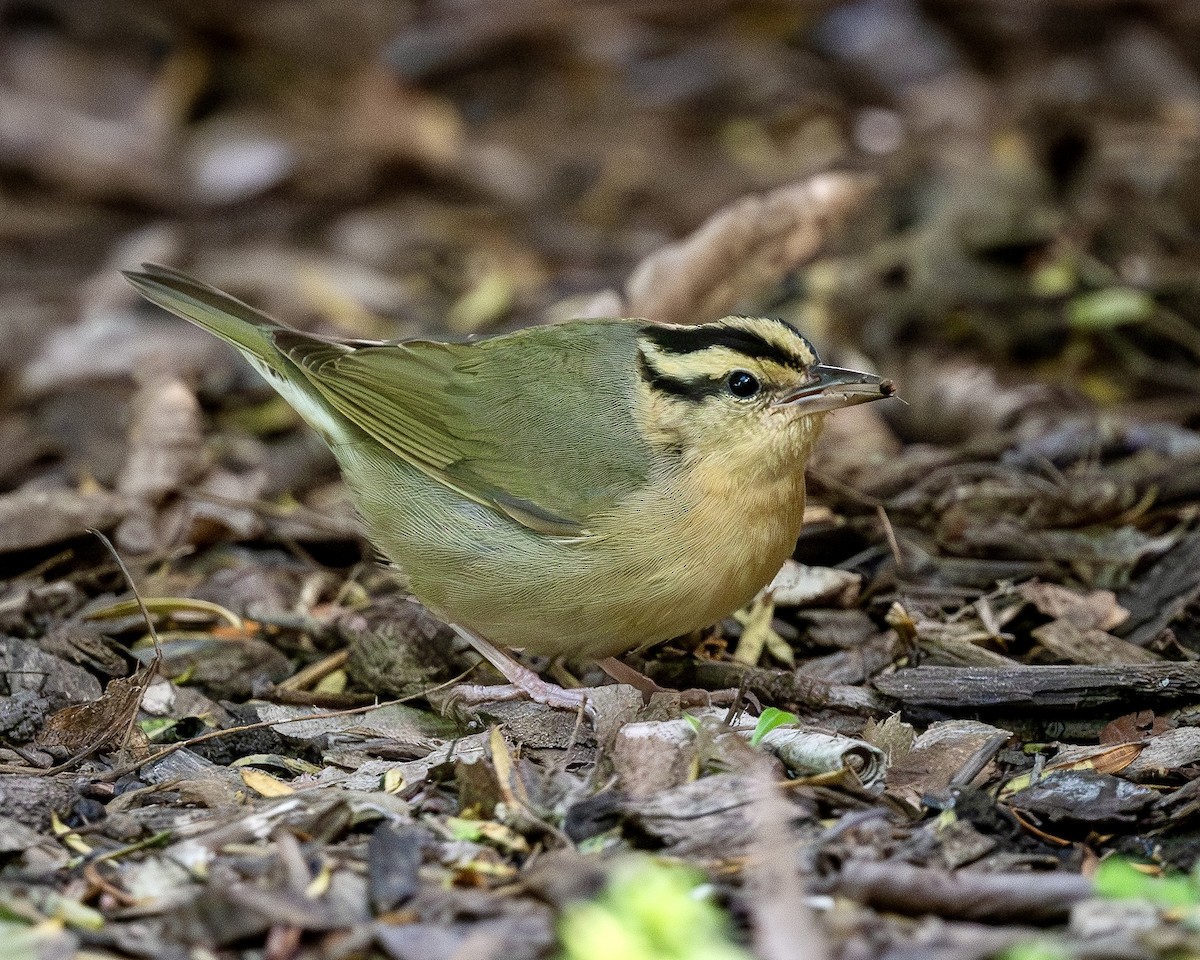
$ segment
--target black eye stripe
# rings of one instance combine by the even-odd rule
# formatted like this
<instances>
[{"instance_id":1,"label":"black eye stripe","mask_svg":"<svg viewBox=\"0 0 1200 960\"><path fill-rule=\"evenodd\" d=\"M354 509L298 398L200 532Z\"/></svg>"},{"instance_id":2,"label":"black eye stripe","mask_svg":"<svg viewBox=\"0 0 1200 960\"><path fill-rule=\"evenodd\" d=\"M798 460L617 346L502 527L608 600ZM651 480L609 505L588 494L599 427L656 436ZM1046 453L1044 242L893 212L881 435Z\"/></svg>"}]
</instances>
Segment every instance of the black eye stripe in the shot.
<instances>
[{"instance_id":1,"label":"black eye stripe","mask_svg":"<svg viewBox=\"0 0 1200 960\"><path fill-rule=\"evenodd\" d=\"M681 379L669 376L652 365L643 351L638 351L638 372L642 379L655 391L671 395L692 402L700 402L721 393L725 388L723 383L707 377L702 377L691 379Z\"/></svg>"},{"instance_id":2,"label":"black eye stripe","mask_svg":"<svg viewBox=\"0 0 1200 960\"><path fill-rule=\"evenodd\" d=\"M673 354L687 354L715 347L725 347L752 359L767 360L792 369L805 369L805 361L782 347L748 330L721 326L677 327L650 326L643 327L642 334L662 352Z\"/></svg>"}]
</instances>

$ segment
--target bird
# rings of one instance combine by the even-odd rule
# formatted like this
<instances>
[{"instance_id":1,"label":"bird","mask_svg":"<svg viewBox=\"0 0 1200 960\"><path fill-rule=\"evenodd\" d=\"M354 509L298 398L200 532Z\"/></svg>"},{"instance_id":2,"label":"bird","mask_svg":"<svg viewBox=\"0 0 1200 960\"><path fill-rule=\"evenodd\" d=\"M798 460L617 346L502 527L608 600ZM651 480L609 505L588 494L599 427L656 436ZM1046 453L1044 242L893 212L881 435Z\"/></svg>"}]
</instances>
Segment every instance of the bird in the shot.
<instances>
[{"instance_id":1,"label":"bird","mask_svg":"<svg viewBox=\"0 0 1200 960\"><path fill-rule=\"evenodd\" d=\"M460 633L516 687L545 704L578 707L582 695L547 682L497 647L603 662L621 653L710 626L751 601L792 554L805 513L805 468L827 412L894 395L894 384L877 375L825 365L808 339L779 318L736 316L690 325L665 325L638 319L582 319L460 340L410 339L386 342L340 340L291 329L218 289L168 267L148 264L123 274L144 298L230 343L330 446L371 544L403 574L413 595Z\"/></svg>"}]
</instances>

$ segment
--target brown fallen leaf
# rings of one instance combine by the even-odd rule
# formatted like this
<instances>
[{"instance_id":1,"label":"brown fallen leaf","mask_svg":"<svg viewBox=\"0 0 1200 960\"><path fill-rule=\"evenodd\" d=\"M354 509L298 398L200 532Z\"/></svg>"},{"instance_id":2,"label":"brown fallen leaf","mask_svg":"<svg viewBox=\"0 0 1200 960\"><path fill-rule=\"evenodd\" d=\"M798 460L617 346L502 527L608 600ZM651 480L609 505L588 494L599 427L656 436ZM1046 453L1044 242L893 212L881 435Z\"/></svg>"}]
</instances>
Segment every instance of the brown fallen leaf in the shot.
<instances>
[{"instance_id":1,"label":"brown fallen leaf","mask_svg":"<svg viewBox=\"0 0 1200 960\"><path fill-rule=\"evenodd\" d=\"M97 700L64 708L51 716L35 742L41 749L58 750L73 756L85 756L106 747L115 740L129 737L143 695L155 672L154 666L136 672L129 677L110 679L103 695ZM144 753L144 740L135 744ZM135 746L132 742L124 746Z\"/></svg>"},{"instance_id":2,"label":"brown fallen leaf","mask_svg":"<svg viewBox=\"0 0 1200 960\"><path fill-rule=\"evenodd\" d=\"M0 496L0 553L42 547L83 535L87 529L109 530L129 512L130 502L126 497L104 491L83 492L67 489L23 489Z\"/></svg>"},{"instance_id":3,"label":"brown fallen leaf","mask_svg":"<svg viewBox=\"0 0 1200 960\"><path fill-rule=\"evenodd\" d=\"M1105 774L1119 774L1137 760L1144 748L1142 741L1128 743L1073 746L1065 746L1044 769L1043 775L1056 771L1079 770L1093 770ZM1006 796L1037 781L1030 774L1023 774L1006 783L1001 794Z\"/></svg>"},{"instance_id":4,"label":"brown fallen leaf","mask_svg":"<svg viewBox=\"0 0 1200 960\"><path fill-rule=\"evenodd\" d=\"M888 792L907 796L915 802L924 794L944 790L953 784L967 785L991 762L991 756L1012 736L1009 731L975 720L949 720L935 723L913 742L911 749L890 768L887 775Z\"/></svg>"},{"instance_id":5,"label":"brown fallen leaf","mask_svg":"<svg viewBox=\"0 0 1200 960\"><path fill-rule=\"evenodd\" d=\"M163 376L149 378L141 387L133 400L131 425L129 431L129 455L116 487L120 493L148 502L157 502L200 476L206 464L203 421L198 402L189 388L175 377Z\"/></svg>"},{"instance_id":6,"label":"brown fallen leaf","mask_svg":"<svg viewBox=\"0 0 1200 960\"><path fill-rule=\"evenodd\" d=\"M1162 662L1160 657L1127 641L1095 628L1084 628L1068 618L1061 618L1034 629L1030 632L1041 646L1050 651L1057 658L1072 663L1098 665L1143 664Z\"/></svg>"},{"instance_id":7,"label":"brown fallen leaf","mask_svg":"<svg viewBox=\"0 0 1200 960\"><path fill-rule=\"evenodd\" d=\"M159 522L159 505L202 475L207 464L202 416L195 396L181 380L169 375L151 375L143 383L133 401L128 456L117 483L117 490L138 504L118 527L115 540L122 549L136 553L145 553L162 548L170 537Z\"/></svg>"},{"instance_id":8,"label":"brown fallen leaf","mask_svg":"<svg viewBox=\"0 0 1200 960\"><path fill-rule=\"evenodd\" d=\"M1115 594L1108 590L1095 590L1085 593L1054 584L1033 581L1018 586L1017 593L1042 613L1055 618L1050 622L1033 630L1032 635L1046 649L1060 659L1068 662L1098 665L1128 663L1151 663L1160 660L1156 655L1107 632L1122 624L1128 617L1128 612L1117 603Z\"/></svg>"},{"instance_id":9,"label":"brown fallen leaf","mask_svg":"<svg viewBox=\"0 0 1200 960\"><path fill-rule=\"evenodd\" d=\"M710 320L727 314L740 304L753 301L815 255L828 238L856 211L874 190L875 178L859 174L827 173L762 194L747 196L720 210L683 241L661 249L642 261L625 284L625 313L663 323L689 323Z\"/></svg>"},{"instance_id":10,"label":"brown fallen leaf","mask_svg":"<svg viewBox=\"0 0 1200 960\"><path fill-rule=\"evenodd\" d=\"M902 721L900 713L894 713L881 722L870 718L864 728L862 738L868 743L884 751L890 764L896 764L902 761L913 749L916 739L916 734L913 726Z\"/></svg>"},{"instance_id":11,"label":"brown fallen leaf","mask_svg":"<svg viewBox=\"0 0 1200 960\"><path fill-rule=\"evenodd\" d=\"M1164 718L1157 716L1153 710L1147 709L1118 717L1103 727L1099 733L1100 744L1113 744L1139 740L1144 737L1160 734L1172 728L1170 722Z\"/></svg>"},{"instance_id":12,"label":"brown fallen leaf","mask_svg":"<svg viewBox=\"0 0 1200 960\"><path fill-rule=\"evenodd\" d=\"M1118 604L1114 592L1107 590L1095 590L1085 593L1055 584L1030 581L1019 586L1016 592L1040 612L1055 619L1066 618L1081 627L1109 631L1124 623L1128 617L1128 612Z\"/></svg>"}]
</instances>

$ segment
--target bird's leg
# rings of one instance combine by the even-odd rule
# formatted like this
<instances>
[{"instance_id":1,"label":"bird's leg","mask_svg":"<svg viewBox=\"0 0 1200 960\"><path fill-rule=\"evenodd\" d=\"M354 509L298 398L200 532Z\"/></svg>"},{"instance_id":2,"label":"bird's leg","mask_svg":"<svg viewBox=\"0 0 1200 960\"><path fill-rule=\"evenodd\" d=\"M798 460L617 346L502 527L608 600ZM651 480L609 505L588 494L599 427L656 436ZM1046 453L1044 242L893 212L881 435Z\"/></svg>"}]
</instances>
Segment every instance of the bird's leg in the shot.
<instances>
[{"instance_id":1,"label":"bird's leg","mask_svg":"<svg viewBox=\"0 0 1200 960\"><path fill-rule=\"evenodd\" d=\"M464 628L452 624L452 629L508 680L511 686L491 687L476 685L465 685L457 689L460 699L473 703L512 699L524 693L537 703L575 711L582 709L590 715L593 711L585 690L569 690L544 680L534 672L503 652L487 640Z\"/></svg>"}]
</instances>

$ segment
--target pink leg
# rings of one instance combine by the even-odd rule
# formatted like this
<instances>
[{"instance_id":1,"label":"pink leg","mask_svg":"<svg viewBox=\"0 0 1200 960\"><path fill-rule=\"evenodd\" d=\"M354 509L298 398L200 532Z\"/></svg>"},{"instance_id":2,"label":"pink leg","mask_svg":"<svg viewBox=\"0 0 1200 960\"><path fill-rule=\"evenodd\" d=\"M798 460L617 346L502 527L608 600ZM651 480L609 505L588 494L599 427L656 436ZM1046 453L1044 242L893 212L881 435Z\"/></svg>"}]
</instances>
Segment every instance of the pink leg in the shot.
<instances>
[{"instance_id":1,"label":"pink leg","mask_svg":"<svg viewBox=\"0 0 1200 960\"><path fill-rule=\"evenodd\" d=\"M728 705L736 699L738 690L711 691L696 689L677 691L663 687L651 678L620 660L610 657L597 662L599 667L613 679L619 683L630 685L641 692L646 701L655 693L675 693L679 695L682 707L704 706Z\"/></svg>"},{"instance_id":2,"label":"pink leg","mask_svg":"<svg viewBox=\"0 0 1200 960\"><path fill-rule=\"evenodd\" d=\"M465 685L457 690L461 698L472 703L516 699L522 692L536 702L549 706L576 711L582 708L591 716L592 710L585 690L568 690L546 681L483 638L464 628L452 624L453 629L508 680L511 686L491 687L475 685Z\"/></svg>"}]
</instances>

